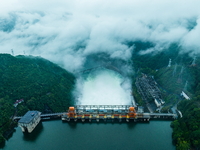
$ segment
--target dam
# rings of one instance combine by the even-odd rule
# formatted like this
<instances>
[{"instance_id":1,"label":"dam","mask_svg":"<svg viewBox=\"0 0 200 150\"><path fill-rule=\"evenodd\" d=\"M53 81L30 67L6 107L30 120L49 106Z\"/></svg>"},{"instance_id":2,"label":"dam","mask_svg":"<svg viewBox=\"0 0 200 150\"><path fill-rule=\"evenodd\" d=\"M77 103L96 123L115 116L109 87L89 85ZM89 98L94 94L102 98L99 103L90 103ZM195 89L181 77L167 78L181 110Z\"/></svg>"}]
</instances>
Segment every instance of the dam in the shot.
<instances>
[{"instance_id":1,"label":"dam","mask_svg":"<svg viewBox=\"0 0 200 150\"><path fill-rule=\"evenodd\" d=\"M63 114L61 118L64 121L75 121L75 122L79 120L83 122L87 121L91 122L95 121L98 122L101 120L115 122L113 121L118 120L119 122L124 121L128 122L131 121L137 122L138 121L142 121L146 122L150 121L150 119L167 119L173 120L177 118L177 114L169 113L146 113L143 111L143 107L135 107L131 105L76 105L78 106L70 107L69 106L68 112Z\"/></svg>"},{"instance_id":2,"label":"dam","mask_svg":"<svg viewBox=\"0 0 200 150\"><path fill-rule=\"evenodd\" d=\"M40 121L59 119L63 121L70 122L101 122L99 121L108 122L148 122L152 119L161 120L173 120L177 118L177 114L173 113L152 113L144 112L142 106L136 107L132 105L75 105L77 106L69 107L68 112L55 113L47 114L41 114L40 112L36 111L28 111L24 116L20 117L14 117L14 120L18 120L18 124L21 128L23 132L29 131L27 132L30 133L33 131Z\"/></svg>"}]
</instances>

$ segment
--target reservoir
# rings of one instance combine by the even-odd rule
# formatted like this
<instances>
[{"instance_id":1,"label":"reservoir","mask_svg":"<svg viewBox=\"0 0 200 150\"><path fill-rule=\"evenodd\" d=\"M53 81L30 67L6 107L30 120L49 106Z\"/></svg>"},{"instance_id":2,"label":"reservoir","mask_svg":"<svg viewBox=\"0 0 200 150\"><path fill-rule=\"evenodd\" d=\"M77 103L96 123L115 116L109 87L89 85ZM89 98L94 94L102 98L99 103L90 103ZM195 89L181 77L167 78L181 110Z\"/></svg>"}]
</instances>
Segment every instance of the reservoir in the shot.
<instances>
[{"instance_id":1,"label":"reservoir","mask_svg":"<svg viewBox=\"0 0 200 150\"><path fill-rule=\"evenodd\" d=\"M7 141L5 146L2 150L63 150L68 149L79 150L77 149L86 150L108 150L112 149L119 150L157 150L175 150L175 146L172 144L172 140L171 136L172 134L172 130L170 126L171 121L152 121L152 120L148 123L128 123L124 122L120 123L116 122L115 123L105 122L95 123L97 122L90 123L84 122L86 123L77 122L79 123L69 122L63 122L60 120L55 120L53 121L49 121L41 122L35 130L30 134L23 134L20 128L17 127L11 138Z\"/></svg>"}]
</instances>

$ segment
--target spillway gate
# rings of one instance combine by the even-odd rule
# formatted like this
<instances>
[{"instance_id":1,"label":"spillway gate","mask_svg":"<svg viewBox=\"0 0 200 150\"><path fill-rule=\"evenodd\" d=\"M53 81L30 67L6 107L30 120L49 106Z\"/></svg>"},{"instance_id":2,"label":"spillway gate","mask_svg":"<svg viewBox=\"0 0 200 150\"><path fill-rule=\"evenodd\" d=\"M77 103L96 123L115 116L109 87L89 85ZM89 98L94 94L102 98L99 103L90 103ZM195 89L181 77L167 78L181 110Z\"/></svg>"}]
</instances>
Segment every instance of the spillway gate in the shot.
<instances>
[{"instance_id":1,"label":"spillway gate","mask_svg":"<svg viewBox=\"0 0 200 150\"><path fill-rule=\"evenodd\" d=\"M63 121L77 121L79 120L83 122L87 121L91 122L94 121L98 122L101 120L107 121L108 120L112 121L117 120L120 122L123 121L128 121L126 122L132 121L136 122L137 121L143 121L147 122L151 119L168 119L172 120L177 118L177 115L172 113L146 113L143 111L143 107L134 107L131 105L77 105L73 107L69 107L69 108L68 112L63 114L61 118L62 118Z\"/></svg>"}]
</instances>

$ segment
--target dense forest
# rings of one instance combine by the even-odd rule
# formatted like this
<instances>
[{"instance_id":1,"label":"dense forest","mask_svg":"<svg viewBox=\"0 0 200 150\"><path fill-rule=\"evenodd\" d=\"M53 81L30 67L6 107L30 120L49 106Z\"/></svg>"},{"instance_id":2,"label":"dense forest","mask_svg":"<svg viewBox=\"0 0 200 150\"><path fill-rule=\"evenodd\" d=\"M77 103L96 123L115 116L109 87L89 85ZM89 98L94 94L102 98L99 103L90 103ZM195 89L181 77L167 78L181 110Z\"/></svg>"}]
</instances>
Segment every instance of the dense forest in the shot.
<instances>
[{"instance_id":1,"label":"dense forest","mask_svg":"<svg viewBox=\"0 0 200 150\"><path fill-rule=\"evenodd\" d=\"M193 87L194 92L193 96L191 100L184 100L179 103L178 108L182 113L183 115L183 117L176 120L172 122L171 126L173 129L173 136L172 134L173 142L177 148L177 150L187 150L191 148L196 150L200 149L200 71L198 66L194 68L195 85L197 85Z\"/></svg>"},{"instance_id":2,"label":"dense forest","mask_svg":"<svg viewBox=\"0 0 200 150\"><path fill-rule=\"evenodd\" d=\"M49 61L39 57L27 56L14 56L7 54L0 54L0 117L0 141L4 140L2 135L5 130L11 125L12 116L15 115L20 116L25 114L29 110L37 110L43 113L56 112L61 112L66 111L69 105L73 105L73 98L71 93L74 87L75 81L75 77L70 73L58 66L54 64ZM14 103L18 100L23 100L15 108Z\"/></svg>"},{"instance_id":3,"label":"dense forest","mask_svg":"<svg viewBox=\"0 0 200 150\"><path fill-rule=\"evenodd\" d=\"M183 117L176 120L172 122L171 127L173 128L173 132L172 136L173 142L176 146L177 150L200 149L200 74L199 59L196 59L195 65L192 65L193 58L191 57L189 53L180 53L181 48L176 43L172 44L164 50L155 52L153 51L147 54L140 53L144 50L147 50L153 48L154 44L147 42L140 42L129 43L130 45L134 45L135 49L132 58L134 68L136 72L136 76L141 73L144 73L149 75L153 75L161 88L168 109L176 103L178 103L178 109L183 113ZM133 89L134 95L139 104L142 104L142 101L136 90L135 84L133 79ZM191 98L191 100L186 100L180 99L180 95L181 91L186 92ZM172 60L171 67L167 67L170 58Z\"/></svg>"},{"instance_id":4,"label":"dense forest","mask_svg":"<svg viewBox=\"0 0 200 150\"><path fill-rule=\"evenodd\" d=\"M181 112L183 113L183 117L176 120L172 122L171 126L173 129L173 136L172 134L173 142L177 148L177 150L187 150L191 148L198 149L200 148L200 105L199 100L193 100L189 101L182 101L179 105L178 107Z\"/></svg>"}]
</instances>

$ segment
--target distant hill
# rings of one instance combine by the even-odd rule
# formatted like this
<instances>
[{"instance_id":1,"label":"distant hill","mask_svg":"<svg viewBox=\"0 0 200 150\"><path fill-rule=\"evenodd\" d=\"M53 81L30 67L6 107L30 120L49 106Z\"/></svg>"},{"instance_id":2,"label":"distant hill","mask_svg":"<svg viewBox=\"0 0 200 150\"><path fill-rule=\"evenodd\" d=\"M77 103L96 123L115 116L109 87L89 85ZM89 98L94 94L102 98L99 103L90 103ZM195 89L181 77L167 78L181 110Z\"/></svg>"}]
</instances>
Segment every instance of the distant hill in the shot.
<instances>
[{"instance_id":1,"label":"distant hill","mask_svg":"<svg viewBox=\"0 0 200 150\"><path fill-rule=\"evenodd\" d=\"M189 66L173 65L170 67L165 67L158 70L155 75L157 79L157 82L169 92L167 93L171 93L180 94L183 90L188 93L194 93L195 85L195 74L194 70L198 68L191 67Z\"/></svg>"}]
</instances>

